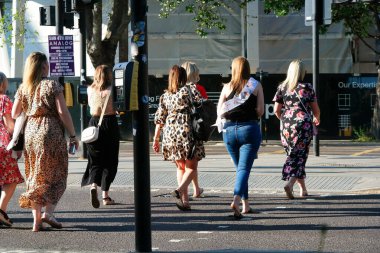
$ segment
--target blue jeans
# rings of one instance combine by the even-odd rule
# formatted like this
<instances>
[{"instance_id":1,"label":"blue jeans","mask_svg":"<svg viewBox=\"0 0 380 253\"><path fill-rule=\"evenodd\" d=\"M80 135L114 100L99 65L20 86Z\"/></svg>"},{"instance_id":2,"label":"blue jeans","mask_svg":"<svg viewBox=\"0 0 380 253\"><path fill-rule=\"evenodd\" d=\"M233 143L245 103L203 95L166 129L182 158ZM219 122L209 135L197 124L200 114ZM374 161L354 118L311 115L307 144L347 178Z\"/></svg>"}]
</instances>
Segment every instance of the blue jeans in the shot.
<instances>
[{"instance_id":1,"label":"blue jeans","mask_svg":"<svg viewBox=\"0 0 380 253\"><path fill-rule=\"evenodd\" d=\"M257 153L259 149L261 141L261 136L260 127L257 121L249 121L247 122L226 122L224 126L223 133L223 139L226 147L234 163L236 170L236 179L234 189L234 196L237 195L241 197L241 199L248 199L248 181L252 166L254 161L257 157Z\"/></svg>"}]
</instances>

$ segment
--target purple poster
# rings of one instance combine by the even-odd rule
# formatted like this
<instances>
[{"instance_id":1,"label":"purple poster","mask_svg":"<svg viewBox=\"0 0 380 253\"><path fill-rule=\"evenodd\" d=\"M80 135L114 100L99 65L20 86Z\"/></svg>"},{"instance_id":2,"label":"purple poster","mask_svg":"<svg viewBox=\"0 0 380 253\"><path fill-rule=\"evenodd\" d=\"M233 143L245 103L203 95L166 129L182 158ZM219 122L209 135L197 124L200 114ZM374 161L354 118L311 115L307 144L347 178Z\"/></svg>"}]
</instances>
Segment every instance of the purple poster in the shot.
<instances>
[{"instance_id":1,"label":"purple poster","mask_svg":"<svg viewBox=\"0 0 380 253\"><path fill-rule=\"evenodd\" d=\"M75 76L74 61L74 53L73 46L74 48L73 39L73 35L48 35L49 47L49 51L50 73L51 76Z\"/></svg>"}]
</instances>

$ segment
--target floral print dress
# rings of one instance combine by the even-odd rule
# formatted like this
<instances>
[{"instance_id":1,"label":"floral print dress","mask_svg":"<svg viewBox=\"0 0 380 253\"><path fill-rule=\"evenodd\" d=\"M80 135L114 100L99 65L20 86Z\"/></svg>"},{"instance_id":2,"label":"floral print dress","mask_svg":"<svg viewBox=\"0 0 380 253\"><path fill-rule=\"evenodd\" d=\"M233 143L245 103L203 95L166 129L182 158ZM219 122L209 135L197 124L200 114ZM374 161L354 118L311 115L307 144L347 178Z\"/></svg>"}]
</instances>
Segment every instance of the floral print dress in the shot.
<instances>
[{"instance_id":1,"label":"floral print dress","mask_svg":"<svg viewBox=\"0 0 380 253\"><path fill-rule=\"evenodd\" d=\"M25 208L31 208L31 202L37 203L44 206L48 203L56 205L65 191L68 173L68 158L67 145L64 134L64 126L59 116L55 101L56 96L63 91L63 86L54 80L43 79L36 88L33 96L30 95L20 87L15 94L15 98L19 99L22 105L23 110L28 118L27 119L24 132L25 136L24 158L25 162L26 190L19 198L20 207Z\"/></svg>"},{"instance_id":2,"label":"floral print dress","mask_svg":"<svg viewBox=\"0 0 380 253\"><path fill-rule=\"evenodd\" d=\"M18 167L17 160L12 157L12 150L6 150L6 148L9 143L11 139L11 135L7 130L4 123L3 116L7 114L11 114L12 107L12 103L8 96L4 95L0 95L0 186L5 184L18 183L23 183L24 180L20 172Z\"/></svg>"},{"instance_id":3,"label":"floral print dress","mask_svg":"<svg viewBox=\"0 0 380 253\"><path fill-rule=\"evenodd\" d=\"M282 172L282 179L287 181L291 177L302 179L306 177L305 169L305 165L308 157L309 149L313 134L312 120L310 102L316 101L316 95L311 84L309 83L299 83L294 91L290 91L285 87L281 85L279 86L275 95L273 101L283 105L283 111L281 115L280 132L282 144L287 154L287 158L284 164ZM302 104L300 101L301 98Z\"/></svg>"},{"instance_id":4,"label":"floral print dress","mask_svg":"<svg viewBox=\"0 0 380 253\"><path fill-rule=\"evenodd\" d=\"M154 120L155 124L163 124L162 152L164 160L170 160L174 161L187 159L190 152L193 152L194 157L198 160L200 160L205 157L205 149L202 141L194 140L194 138L190 126L190 113L191 107L188 90L186 86L184 86L177 92L173 94L167 91L160 97L159 106L155 114L155 118ZM194 85L189 85L193 96L193 100L195 103L200 101L201 95Z\"/></svg>"}]
</instances>

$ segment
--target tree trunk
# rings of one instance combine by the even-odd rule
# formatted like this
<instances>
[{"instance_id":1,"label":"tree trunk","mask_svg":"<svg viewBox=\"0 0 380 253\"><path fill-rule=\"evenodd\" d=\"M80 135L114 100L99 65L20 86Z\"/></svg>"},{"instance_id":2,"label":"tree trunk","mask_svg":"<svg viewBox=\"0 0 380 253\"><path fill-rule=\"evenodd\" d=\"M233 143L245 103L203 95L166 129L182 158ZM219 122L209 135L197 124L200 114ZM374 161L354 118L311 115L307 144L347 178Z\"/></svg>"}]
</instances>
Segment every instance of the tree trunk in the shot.
<instances>
[{"instance_id":1,"label":"tree trunk","mask_svg":"<svg viewBox=\"0 0 380 253\"><path fill-rule=\"evenodd\" d=\"M379 64L378 71L378 78L376 88L376 99L371 125L371 131L374 136L377 139L375 140L380 140L380 66Z\"/></svg>"},{"instance_id":2,"label":"tree trunk","mask_svg":"<svg viewBox=\"0 0 380 253\"><path fill-rule=\"evenodd\" d=\"M129 60L129 56L128 39L128 29L125 29L125 30L122 36L120 41L119 42L119 62L126 62Z\"/></svg>"},{"instance_id":3,"label":"tree trunk","mask_svg":"<svg viewBox=\"0 0 380 253\"><path fill-rule=\"evenodd\" d=\"M127 0L114 0L109 3L112 5L112 10L108 15L109 19L104 39L101 38L102 34L102 14L103 10L102 6L102 2L96 3L92 11L88 12L87 23L86 22L87 36L86 40L87 46L87 52L95 69L99 65L105 64L113 67L115 63L115 59L117 46L128 27L130 21L129 4Z\"/></svg>"}]
</instances>

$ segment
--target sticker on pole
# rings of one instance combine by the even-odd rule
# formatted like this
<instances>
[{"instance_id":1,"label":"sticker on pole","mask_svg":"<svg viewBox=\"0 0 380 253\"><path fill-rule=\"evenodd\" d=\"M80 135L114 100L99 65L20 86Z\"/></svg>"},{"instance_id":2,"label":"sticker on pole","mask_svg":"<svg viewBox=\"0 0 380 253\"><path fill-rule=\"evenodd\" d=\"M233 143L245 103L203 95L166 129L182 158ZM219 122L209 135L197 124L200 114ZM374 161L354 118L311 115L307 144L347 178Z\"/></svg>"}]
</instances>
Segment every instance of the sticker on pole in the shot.
<instances>
[{"instance_id":1,"label":"sticker on pole","mask_svg":"<svg viewBox=\"0 0 380 253\"><path fill-rule=\"evenodd\" d=\"M74 52L73 35L48 35L49 49L50 76L75 76L74 59Z\"/></svg>"}]
</instances>

